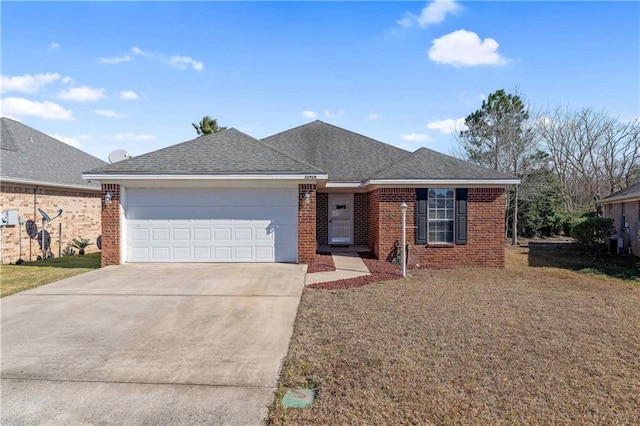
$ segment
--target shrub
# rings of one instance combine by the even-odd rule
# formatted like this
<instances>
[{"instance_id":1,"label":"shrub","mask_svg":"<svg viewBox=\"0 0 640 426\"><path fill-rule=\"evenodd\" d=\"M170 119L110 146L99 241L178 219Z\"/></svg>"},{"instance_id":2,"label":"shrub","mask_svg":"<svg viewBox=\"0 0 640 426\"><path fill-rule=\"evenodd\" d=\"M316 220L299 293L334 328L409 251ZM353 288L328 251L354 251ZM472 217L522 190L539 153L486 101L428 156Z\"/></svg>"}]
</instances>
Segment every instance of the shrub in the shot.
<instances>
[{"instance_id":1,"label":"shrub","mask_svg":"<svg viewBox=\"0 0 640 426\"><path fill-rule=\"evenodd\" d=\"M71 245L67 245L63 251L62 250L62 255L65 256L71 256L75 255L75 251L72 247Z\"/></svg>"},{"instance_id":2,"label":"shrub","mask_svg":"<svg viewBox=\"0 0 640 426\"><path fill-rule=\"evenodd\" d=\"M89 239L85 239L85 238L80 237L78 238L74 238L71 245L76 248L79 249L79 255L82 255L81 256L85 254L85 248L94 243L89 243Z\"/></svg>"},{"instance_id":3,"label":"shrub","mask_svg":"<svg viewBox=\"0 0 640 426\"><path fill-rule=\"evenodd\" d=\"M574 225L571 230L571 236L575 238L585 248L595 254L605 248L606 241L614 232L613 219L594 216L588 216Z\"/></svg>"}]
</instances>

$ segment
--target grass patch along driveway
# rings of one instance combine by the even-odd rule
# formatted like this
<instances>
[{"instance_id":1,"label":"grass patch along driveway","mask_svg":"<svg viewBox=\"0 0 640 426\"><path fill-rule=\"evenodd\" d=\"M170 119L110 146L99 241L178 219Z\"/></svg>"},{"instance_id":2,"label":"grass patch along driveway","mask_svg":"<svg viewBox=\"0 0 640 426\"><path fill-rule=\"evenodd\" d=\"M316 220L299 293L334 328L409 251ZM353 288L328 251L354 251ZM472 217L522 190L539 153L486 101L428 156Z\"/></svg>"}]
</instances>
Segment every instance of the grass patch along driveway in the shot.
<instances>
[{"instance_id":1,"label":"grass patch along driveway","mask_svg":"<svg viewBox=\"0 0 640 426\"><path fill-rule=\"evenodd\" d=\"M527 248L508 248L506 269L479 269L467 268L451 271L413 271L411 278L345 290L305 289L289 350L281 375L276 400L270 410L270 423L275 424L636 424L640 414L640 287L637 283L596 275L586 275L560 268L529 266ZM280 402L286 387L300 385L318 387L317 401L307 409L285 409Z\"/></svg>"},{"instance_id":2,"label":"grass patch along driveway","mask_svg":"<svg viewBox=\"0 0 640 426\"><path fill-rule=\"evenodd\" d=\"M94 270L100 268L100 253L96 252L82 256L72 256L50 259L43 261L26 262L20 265L0 265L1 291L1 296L3 297L46 284Z\"/></svg>"}]
</instances>

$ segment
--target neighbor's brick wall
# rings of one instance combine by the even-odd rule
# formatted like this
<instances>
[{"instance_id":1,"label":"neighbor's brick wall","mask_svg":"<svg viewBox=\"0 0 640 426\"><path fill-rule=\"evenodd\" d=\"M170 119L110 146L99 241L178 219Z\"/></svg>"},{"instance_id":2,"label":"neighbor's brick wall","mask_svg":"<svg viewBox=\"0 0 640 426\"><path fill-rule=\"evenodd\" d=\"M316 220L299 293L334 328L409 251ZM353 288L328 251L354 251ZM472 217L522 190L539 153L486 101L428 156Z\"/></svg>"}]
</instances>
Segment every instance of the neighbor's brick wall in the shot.
<instances>
[{"instance_id":1,"label":"neighbor's brick wall","mask_svg":"<svg viewBox=\"0 0 640 426\"><path fill-rule=\"evenodd\" d=\"M505 201L504 188L470 188L468 195L468 241L466 245L415 245L415 215L416 189L382 188L369 192L369 218L377 222L371 222L370 238L369 245L380 259L386 259L396 240L401 240L402 229L400 205L404 200L408 205L406 222L407 228L407 242L410 246L409 262L428 268L449 268L463 265L504 267L504 215Z\"/></svg>"},{"instance_id":2,"label":"neighbor's brick wall","mask_svg":"<svg viewBox=\"0 0 640 426\"><path fill-rule=\"evenodd\" d=\"M315 260L317 246L316 237L316 184L300 184L298 188L298 259L299 263L307 263ZM304 195L308 191L310 195L310 203L306 204L304 200Z\"/></svg>"},{"instance_id":3,"label":"neighbor's brick wall","mask_svg":"<svg viewBox=\"0 0 640 426\"><path fill-rule=\"evenodd\" d=\"M118 265L121 259L120 252L121 245L120 238L120 185L116 184L102 184L102 249L101 266ZM104 204L104 196L110 191L113 195L110 205Z\"/></svg>"},{"instance_id":4,"label":"neighbor's brick wall","mask_svg":"<svg viewBox=\"0 0 640 426\"><path fill-rule=\"evenodd\" d=\"M612 218L614 221L614 227L616 231L615 237L625 237L625 244L624 251L626 252L628 246L631 245L632 251L635 256L640 256L640 201L630 201L625 203L625 219L629 226L629 234L625 236L624 228L624 223L622 223L622 203L606 204L603 209L605 217Z\"/></svg>"},{"instance_id":5,"label":"neighbor's brick wall","mask_svg":"<svg viewBox=\"0 0 640 426\"><path fill-rule=\"evenodd\" d=\"M368 245L368 233L367 218L368 212L367 203L368 197L366 193L354 193L354 245Z\"/></svg>"},{"instance_id":6,"label":"neighbor's brick wall","mask_svg":"<svg viewBox=\"0 0 640 426\"><path fill-rule=\"evenodd\" d=\"M101 232L100 225L100 193L96 191L67 190L48 187L38 187L25 185L3 184L0 188L0 210L4 211L12 209L18 209L18 216L23 216L27 220L34 220L40 230L42 226L41 216L36 209L40 208L53 217L57 214L58 209L63 208L63 215L46 225L46 229L51 239L51 252L58 258L60 246L62 251L72 239L79 237L88 238L94 244L86 248L87 253L98 251L95 242ZM40 253L39 244L27 236L25 226L4 226L0 247L3 263L13 263L21 257L24 261L35 260ZM22 253L20 256L20 242L22 242ZM63 233L59 233L61 223Z\"/></svg>"}]
</instances>

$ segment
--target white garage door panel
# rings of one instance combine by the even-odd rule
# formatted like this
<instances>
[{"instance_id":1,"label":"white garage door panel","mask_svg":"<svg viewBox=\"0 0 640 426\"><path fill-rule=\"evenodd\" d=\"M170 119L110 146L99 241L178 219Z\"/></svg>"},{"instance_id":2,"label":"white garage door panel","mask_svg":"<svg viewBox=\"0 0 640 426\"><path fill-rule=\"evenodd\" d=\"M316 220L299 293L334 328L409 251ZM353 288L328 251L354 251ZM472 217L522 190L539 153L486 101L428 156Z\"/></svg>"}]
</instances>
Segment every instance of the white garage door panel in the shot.
<instances>
[{"instance_id":1,"label":"white garage door panel","mask_svg":"<svg viewBox=\"0 0 640 426\"><path fill-rule=\"evenodd\" d=\"M297 188L270 190L167 190L128 189L125 211L127 222L127 261L133 262L296 262L297 255Z\"/></svg>"}]
</instances>

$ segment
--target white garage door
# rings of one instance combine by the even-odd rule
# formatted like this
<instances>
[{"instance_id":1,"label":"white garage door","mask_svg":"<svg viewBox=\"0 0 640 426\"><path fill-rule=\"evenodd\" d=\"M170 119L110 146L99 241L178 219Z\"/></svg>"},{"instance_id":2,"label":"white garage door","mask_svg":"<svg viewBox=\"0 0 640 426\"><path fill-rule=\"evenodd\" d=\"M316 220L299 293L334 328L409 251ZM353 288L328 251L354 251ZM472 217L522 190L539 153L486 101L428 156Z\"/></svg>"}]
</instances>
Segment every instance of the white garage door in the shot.
<instances>
[{"instance_id":1,"label":"white garage door","mask_svg":"<svg viewBox=\"0 0 640 426\"><path fill-rule=\"evenodd\" d=\"M285 189L186 190L170 189L141 189L129 188L126 193L125 212L127 232L126 252L128 262L297 262L297 188Z\"/></svg>"}]
</instances>

